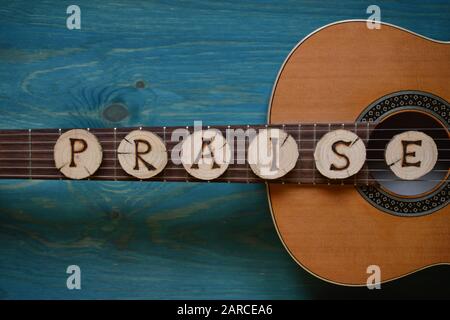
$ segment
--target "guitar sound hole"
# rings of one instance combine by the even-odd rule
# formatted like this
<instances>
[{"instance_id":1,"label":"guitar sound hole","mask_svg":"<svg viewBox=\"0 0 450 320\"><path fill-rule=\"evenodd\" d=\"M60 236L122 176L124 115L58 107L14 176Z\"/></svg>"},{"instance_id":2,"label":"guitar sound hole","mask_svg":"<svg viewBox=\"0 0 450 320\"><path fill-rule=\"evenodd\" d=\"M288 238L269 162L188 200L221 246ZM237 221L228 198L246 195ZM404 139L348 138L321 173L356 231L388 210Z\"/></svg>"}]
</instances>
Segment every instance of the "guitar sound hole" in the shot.
<instances>
[{"instance_id":1,"label":"guitar sound hole","mask_svg":"<svg viewBox=\"0 0 450 320\"><path fill-rule=\"evenodd\" d=\"M437 188L446 180L448 173L448 166L450 162L449 140L448 132L445 126L436 118L426 113L414 110L396 112L387 117L375 128L370 137L367 153L368 165L371 175L380 184L381 188L388 192L397 196L411 198L417 198L433 192ZM384 160L384 150L391 139L398 134L409 130L414 131L420 131L433 138L437 146L438 152L438 158L433 170L416 180L403 180L397 177L390 169Z\"/></svg>"}]
</instances>

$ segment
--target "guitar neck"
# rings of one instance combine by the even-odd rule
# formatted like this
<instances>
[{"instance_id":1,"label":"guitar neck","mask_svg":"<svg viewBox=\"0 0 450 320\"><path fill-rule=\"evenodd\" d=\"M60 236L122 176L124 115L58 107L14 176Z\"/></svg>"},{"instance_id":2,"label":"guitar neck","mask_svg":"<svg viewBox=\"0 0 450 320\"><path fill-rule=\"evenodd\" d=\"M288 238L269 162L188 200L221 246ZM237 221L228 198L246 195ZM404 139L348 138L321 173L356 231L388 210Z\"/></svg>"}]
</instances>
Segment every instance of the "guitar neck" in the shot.
<instances>
[{"instance_id":1,"label":"guitar neck","mask_svg":"<svg viewBox=\"0 0 450 320\"><path fill-rule=\"evenodd\" d=\"M321 175L316 168L314 157L314 150L317 142L325 133L338 129L343 129L351 131L357 134L366 145L370 134L374 127L374 123L354 123L269 125L233 126L214 126L214 129L219 129L232 148L233 159L225 172L219 177L209 182L246 183L260 183L266 181L253 173L247 161L249 138L228 140L229 133L237 130L260 129L267 127L282 129L294 138L297 143L299 152L299 158L294 168L286 175L270 182L304 184L336 184L369 185L374 183L370 176L367 164L355 175L344 180L336 179L331 180ZM0 179L68 179L55 167L54 154L54 146L60 135L72 129L27 129L25 130L0 130ZM96 180L137 181L141 180L128 174L122 168L119 162L117 149L120 143L130 131L139 130L149 131L160 137L166 147L168 154L168 162L164 169L157 175L145 180L152 181L178 181L191 182L202 181L190 175L181 164L173 161L173 155L180 152L180 147L183 137L199 129L192 127L145 127L88 129L90 133L96 136L102 147L103 157L100 167L87 180ZM245 153L236 152L245 148Z\"/></svg>"}]
</instances>

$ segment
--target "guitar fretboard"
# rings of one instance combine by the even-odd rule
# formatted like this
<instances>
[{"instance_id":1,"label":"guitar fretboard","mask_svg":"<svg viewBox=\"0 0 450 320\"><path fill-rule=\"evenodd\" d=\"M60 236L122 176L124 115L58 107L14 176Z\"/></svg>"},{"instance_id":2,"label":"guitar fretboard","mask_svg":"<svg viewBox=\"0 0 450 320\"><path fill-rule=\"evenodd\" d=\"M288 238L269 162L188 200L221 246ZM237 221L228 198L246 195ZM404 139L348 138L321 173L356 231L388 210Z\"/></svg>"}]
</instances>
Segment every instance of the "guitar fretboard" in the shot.
<instances>
[{"instance_id":1,"label":"guitar fretboard","mask_svg":"<svg viewBox=\"0 0 450 320\"><path fill-rule=\"evenodd\" d=\"M315 184L370 185L375 183L369 173L367 162L374 161L381 161L381 159L366 159L366 165L355 175L346 179L329 179L321 175L315 166L314 153L316 144L324 134L337 129L343 129L355 132L366 145L374 127L373 123L362 122L360 123L307 124L232 126L214 126L214 129L220 130L225 138L227 134L227 129L240 129L244 131L250 128L258 130L266 127L282 129L294 138L297 144L300 156L294 168L286 175L270 182L304 184ZM54 146L60 135L71 129L30 129L26 130L0 130L0 179L67 179L55 166L54 157ZM95 135L101 144L103 152L103 160L98 170L87 179L92 180L141 180L126 173L122 168L118 160L117 149L121 141L130 132L138 129L149 131L159 136L166 146L169 160L164 169L158 175L145 180L154 181L181 181L188 182L201 181L190 175L184 168L182 164L172 162L172 152L179 152L176 147L181 141L173 141L172 136L173 131L183 129L190 133L194 132L194 127L156 127L89 129L91 133ZM243 141L228 141L232 147L234 158L226 171L222 175L210 182L245 183L258 183L266 181L253 173L247 161L248 137ZM237 152L244 147L245 152Z\"/></svg>"}]
</instances>

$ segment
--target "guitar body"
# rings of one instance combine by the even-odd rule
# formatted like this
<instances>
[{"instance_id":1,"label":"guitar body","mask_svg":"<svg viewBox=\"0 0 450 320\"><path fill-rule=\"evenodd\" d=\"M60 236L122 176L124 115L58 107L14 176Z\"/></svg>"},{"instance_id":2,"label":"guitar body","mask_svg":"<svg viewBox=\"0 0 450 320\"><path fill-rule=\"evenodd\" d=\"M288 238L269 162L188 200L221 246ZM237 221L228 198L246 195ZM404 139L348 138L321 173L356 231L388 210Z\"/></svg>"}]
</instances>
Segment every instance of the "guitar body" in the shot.
<instances>
[{"instance_id":1,"label":"guitar body","mask_svg":"<svg viewBox=\"0 0 450 320\"><path fill-rule=\"evenodd\" d=\"M325 122L329 120L347 122L357 120L365 109L375 101L390 94L402 91L418 91L427 92L448 101L450 100L450 44L430 40L394 26L383 24L379 30L368 29L364 21L348 21L327 26L309 36L294 49L283 66L274 87L268 117L270 123ZM281 240L295 261L308 271L320 278L333 283L348 285L365 285L369 275L367 270L370 265L380 266L382 282L395 279L433 265L450 263L450 210L448 206L430 214L408 217L391 214L370 203L356 188L340 188L336 186L303 186L279 184L268 184L268 193L274 222Z\"/></svg>"}]
</instances>

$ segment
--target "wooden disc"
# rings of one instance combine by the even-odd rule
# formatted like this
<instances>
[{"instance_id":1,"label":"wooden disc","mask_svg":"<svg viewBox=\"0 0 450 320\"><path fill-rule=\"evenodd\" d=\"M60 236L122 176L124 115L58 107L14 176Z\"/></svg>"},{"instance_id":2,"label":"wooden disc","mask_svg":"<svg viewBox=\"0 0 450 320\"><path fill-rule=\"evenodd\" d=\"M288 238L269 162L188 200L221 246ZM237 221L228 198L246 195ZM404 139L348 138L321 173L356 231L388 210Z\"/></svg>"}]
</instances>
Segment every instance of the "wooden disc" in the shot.
<instances>
[{"instance_id":1,"label":"wooden disc","mask_svg":"<svg viewBox=\"0 0 450 320\"><path fill-rule=\"evenodd\" d=\"M166 166L168 159L166 147L161 139L156 135L151 132L142 130L134 130L127 135L120 143L117 151L119 162L124 171L131 175L140 179L148 179L160 173Z\"/></svg>"},{"instance_id":2,"label":"wooden disc","mask_svg":"<svg viewBox=\"0 0 450 320\"><path fill-rule=\"evenodd\" d=\"M338 129L327 133L318 142L315 149L314 156L316 167L321 174L331 179L345 179L355 174L360 171L364 164L366 159L366 149L362 140L354 133L350 131L342 129Z\"/></svg>"},{"instance_id":3,"label":"wooden disc","mask_svg":"<svg viewBox=\"0 0 450 320\"><path fill-rule=\"evenodd\" d=\"M181 161L186 171L191 175L202 180L212 180L222 175L227 169L231 160L231 150L228 143L224 138L220 131L213 129L195 131L193 134L186 137L182 144L181 155Z\"/></svg>"},{"instance_id":4,"label":"wooden disc","mask_svg":"<svg viewBox=\"0 0 450 320\"><path fill-rule=\"evenodd\" d=\"M385 152L385 159L387 164L396 176L405 180L415 180L425 175L433 169L437 161L438 155L438 149L433 139L429 136L422 132L416 131L407 131L394 136L387 145Z\"/></svg>"},{"instance_id":5,"label":"wooden disc","mask_svg":"<svg viewBox=\"0 0 450 320\"><path fill-rule=\"evenodd\" d=\"M93 134L86 130L78 129L73 129L62 134L57 141L54 147L54 157L55 165L60 171L65 176L72 179L83 179L88 177L95 173L100 166L102 161L102 148L97 138Z\"/></svg>"},{"instance_id":6,"label":"wooden disc","mask_svg":"<svg viewBox=\"0 0 450 320\"><path fill-rule=\"evenodd\" d=\"M262 129L259 132L250 143L248 149L248 161L253 172L261 178L270 180L282 177L294 168L298 159L299 155L297 144L291 135L280 129L274 128Z\"/></svg>"}]
</instances>

